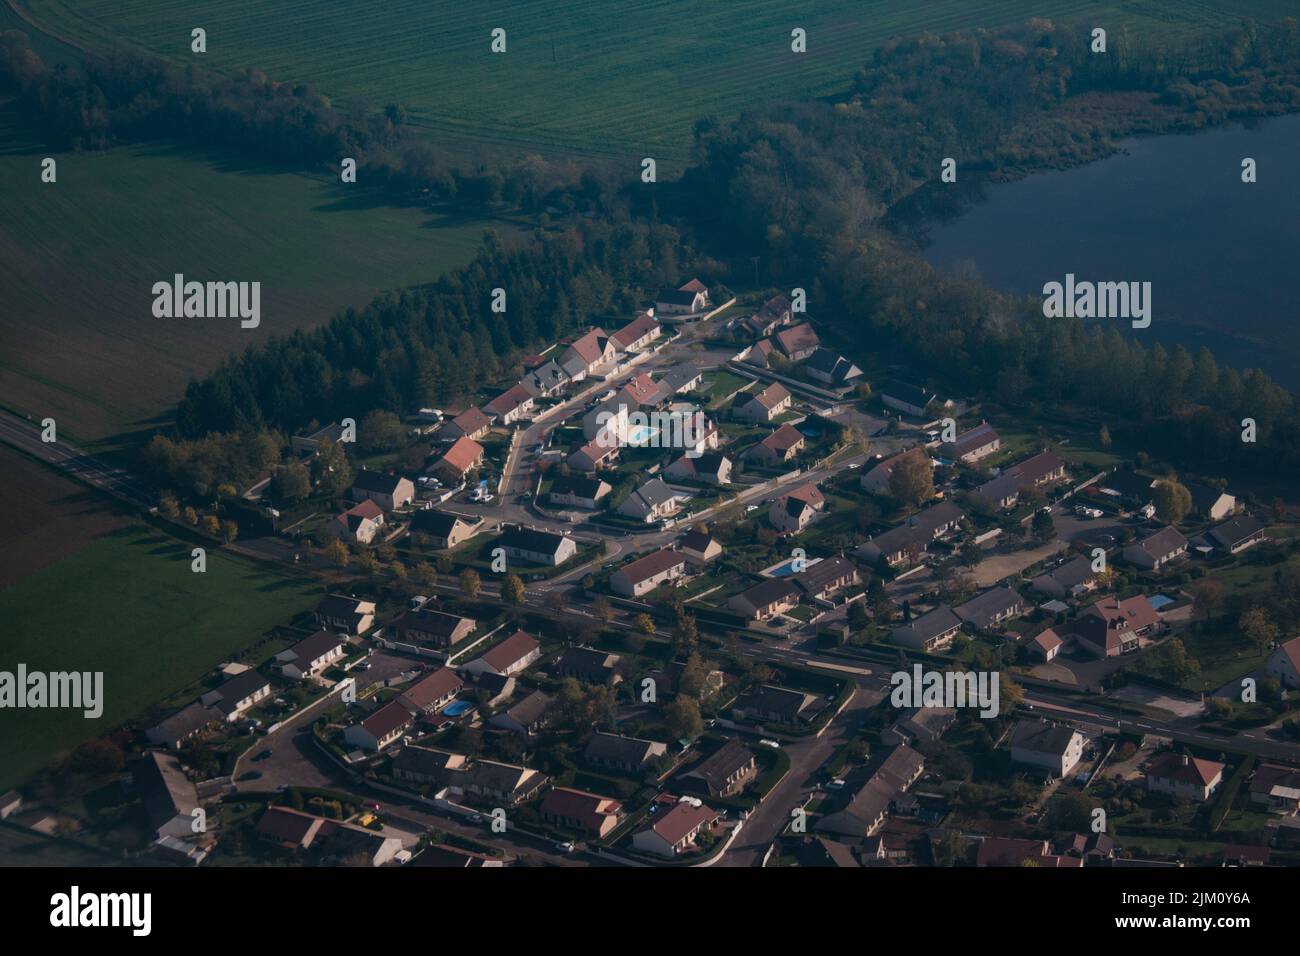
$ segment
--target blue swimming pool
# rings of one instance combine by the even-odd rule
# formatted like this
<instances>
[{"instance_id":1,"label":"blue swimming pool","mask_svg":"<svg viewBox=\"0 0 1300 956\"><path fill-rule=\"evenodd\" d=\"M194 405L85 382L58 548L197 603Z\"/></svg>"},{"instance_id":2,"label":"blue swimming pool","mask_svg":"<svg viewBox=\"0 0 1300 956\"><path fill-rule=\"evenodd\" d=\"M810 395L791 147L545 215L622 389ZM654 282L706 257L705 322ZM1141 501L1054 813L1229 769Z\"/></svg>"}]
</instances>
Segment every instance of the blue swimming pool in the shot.
<instances>
[{"instance_id":1,"label":"blue swimming pool","mask_svg":"<svg viewBox=\"0 0 1300 956\"><path fill-rule=\"evenodd\" d=\"M1171 604L1175 603L1174 599L1164 595L1156 595L1148 598L1148 602L1152 608L1158 611Z\"/></svg>"},{"instance_id":2,"label":"blue swimming pool","mask_svg":"<svg viewBox=\"0 0 1300 956\"><path fill-rule=\"evenodd\" d=\"M451 717L457 717L462 715L473 708L473 703L468 701L460 700L456 700L445 707L442 713L446 716Z\"/></svg>"}]
</instances>

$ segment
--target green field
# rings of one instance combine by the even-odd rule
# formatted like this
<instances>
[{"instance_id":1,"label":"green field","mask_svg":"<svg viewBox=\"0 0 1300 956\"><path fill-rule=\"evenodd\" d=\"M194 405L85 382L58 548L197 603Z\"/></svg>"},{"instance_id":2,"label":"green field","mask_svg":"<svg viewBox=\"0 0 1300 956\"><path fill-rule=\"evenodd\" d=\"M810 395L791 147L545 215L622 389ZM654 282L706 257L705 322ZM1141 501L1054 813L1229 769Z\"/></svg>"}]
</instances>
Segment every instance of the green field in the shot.
<instances>
[{"instance_id":1,"label":"green field","mask_svg":"<svg viewBox=\"0 0 1300 956\"><path fill-rule=\"evenodd\" d=\"M704 115L725 119L771 100L832 94L843 89L876 46L894 36L1020 22L1036 16L1063 21L1082 19L1110 29L1183 36L1250 16L1273 18L1295 13L1294 0L843 0L793 4L785 0L748 0L744 4L694 0L485 0L470 4L440 0L233 0L202 0L181 4L151 0L8 0L34 22L59 37L95 50L119 43L191 63L190 30L201 25L208 32L206 63L222 68L255 67L282 81L309 82L333 98L379 106L394 100L410 109L413 120L445 145L521 146L547 151L602 154L633 159L652 154L673 164L688 158L693 121ZM808 31L807 53L795 56L789 48L794 27ZM496 26L507 30L507 53L490 52L490 33Z\"/></svg>"},{"instance_id":2,"label":"green field","mask_svg":"<svg viewBox=\"0 0 1300 956\"><path fill-rule=\"evenodd\" d=\"M0 790L20 782L55 756L85 739L100 736L169 695L203 677L212 668L258 640L271 627L310 607L319 596L319 585L298 578L288 578L210 549L206 574L191 572L188 547L139 524L100 541L0 594L0 621L4 621L4 639L0 649L0 669L12 672L20 661L31 671L104 671L104 715L93 721L72 710L0 710Z\"/></svg>"},{"instance_id":3,"label":"green field","mask_svg":"<svg viewBox=\"0 0 1300 956\"><path fill-rule=\"evenodd\" d=\"M41 418L51 414L68 437L87 442L139 429L158 416L166 418L191 377L204 374L228 354L273 335L319 324L344 307L364 305L382 290L430 281L471 259L487 227L511 234L509 224L478 219L464 220L374 202L371 195L326 178L235 166L193 149L153 144L93 153L52 154L58 163L58 183L39 183L40 159L50 153L19 137L10 114L0 110L0 290L0 404ZM152 316L152 284L178 272L198 280L260 281L262 322L258 329L242 330L237 320L157 319Z\"/></svg>"}]
</instances>

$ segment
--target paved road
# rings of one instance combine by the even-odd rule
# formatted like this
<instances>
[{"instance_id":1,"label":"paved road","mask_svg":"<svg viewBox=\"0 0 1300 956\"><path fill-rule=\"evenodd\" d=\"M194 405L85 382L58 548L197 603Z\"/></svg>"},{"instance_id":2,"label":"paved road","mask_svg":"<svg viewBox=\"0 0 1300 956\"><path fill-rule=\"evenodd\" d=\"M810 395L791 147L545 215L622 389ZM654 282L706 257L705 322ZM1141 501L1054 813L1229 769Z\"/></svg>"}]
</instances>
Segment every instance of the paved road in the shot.
<instances>
[{"instance_id":1,"label":"paved road","mask_svg":"<svg viewBox=\"0 0 1300 956\"><path fill-rule=\"evenodd\" d=\"M135 507L147 510L155 504L155 493L148 483L124 470L107 464L67 441L43 442L39 425L5 412L0 412L0 440L5 442L63 471L72 477L97 488Z\"/></svg>"},{"instance_id":2,"label":"paved road","mask_svg":"<svg viewBox=\"0 0 1300 956\"><path fill-rule=\"evenodd\" d=\"M785 751L790 760L790 770L745 821L740 834L727 850L717 865L733 867L760 867L769 848L791 821L791 810L803 804L815 789L812 778L816 772L837 750L848 742L859 724L864 711L878 703L879 695L859 687L842 710L830 723L820 737L785 743Z\"/></svg>"}]
</instances>

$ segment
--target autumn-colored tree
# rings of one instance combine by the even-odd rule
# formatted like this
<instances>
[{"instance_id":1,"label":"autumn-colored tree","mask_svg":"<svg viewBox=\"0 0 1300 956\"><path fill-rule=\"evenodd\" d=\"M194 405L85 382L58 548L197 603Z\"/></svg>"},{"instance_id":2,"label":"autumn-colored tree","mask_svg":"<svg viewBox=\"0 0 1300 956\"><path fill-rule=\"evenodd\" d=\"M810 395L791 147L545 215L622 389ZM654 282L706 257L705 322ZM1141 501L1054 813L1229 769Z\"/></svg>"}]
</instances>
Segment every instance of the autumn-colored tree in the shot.
<instances>
[{"instance_id":1,"label":"autumn-colored tree","mask_svg":"<svg viewBox=\"0 0 1300 956\"><path fill-rule=\"evenodd\" d=\"M888 485L892 497L903 505L917 507L932 497L934 493L932 465L927 456L923 454L908 454L897 462L890 475Z\"/></svg>"},{"instance_id":2,"label":"autumn-colored tree","mask_svg":"<svg viewBox=\"0 0 1300 956\"><path fill-rule=\"evenodd\" d=\"M471 600L477 600L481 590L481 579L478 573L472 569L466 569L459 575L459 585L462 592Z\"/></svg>"},{"instance_id":3,"label":"autumn-colored tree","mask_svg":"<svg viewBox=\"0 0 1300 956\"><path fill-rule=\"evenodd\" d=\"M501 587L501 597L504 603L511 606L517 606L524 603L526 596L526 589L523 581L517 574L511 573L504 578Z\"/></svg>"},{"instance_id":4,"label":"autumn-colored tree","mask_svg":"<svg viewBox=\"0 0 1300 956\"><path fill-rule=\"evenodd\" d=\"M1190 493L1187 488L1176 480L1170 479L1157 482L1154 487L1152 500L1158 520L1166 524L1175 525L1181 522L1191 510L1192 504Z\"/></svg>"}]
</instances>

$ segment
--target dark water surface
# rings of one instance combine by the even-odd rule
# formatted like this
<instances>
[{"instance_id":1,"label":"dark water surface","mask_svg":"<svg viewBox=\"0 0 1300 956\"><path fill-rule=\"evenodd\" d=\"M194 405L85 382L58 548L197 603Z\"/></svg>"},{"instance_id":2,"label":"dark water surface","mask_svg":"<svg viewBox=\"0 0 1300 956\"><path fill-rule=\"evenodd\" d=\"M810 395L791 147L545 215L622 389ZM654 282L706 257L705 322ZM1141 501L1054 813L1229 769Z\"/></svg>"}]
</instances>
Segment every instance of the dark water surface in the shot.
<instances>
[{"instance_id":1,"label":"dark water surface","mask_svg":"<svg viewBox=\"0 0 1300 956\"><path fill-rule=\"evenodd\" d=\"M1152 324L1147 330L1133 330L1122 320L1121 329L1147 342L1180 343L1192 353L1207 344L1221 364L1264 368L1276 381L1294 390L1300 388L1300 227L1300 114L1191 135L1170 135L1126 141L1126 152L1090 165L988 187L981 202L951 222L930 225L925 257L941 270L972 269L998 289L1039 296L1046 281L1064 282L1066 272L1090 281L1152 281ZM1257 183L1243 184L1241 162L1248 156L1257 161Z\"/></svg>"}]
</instances>

